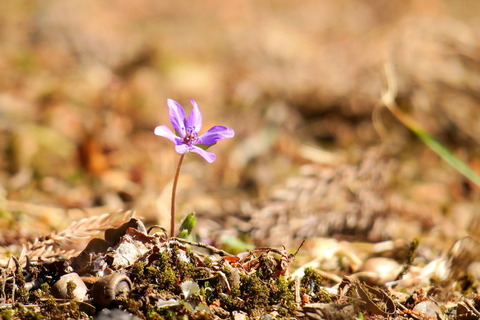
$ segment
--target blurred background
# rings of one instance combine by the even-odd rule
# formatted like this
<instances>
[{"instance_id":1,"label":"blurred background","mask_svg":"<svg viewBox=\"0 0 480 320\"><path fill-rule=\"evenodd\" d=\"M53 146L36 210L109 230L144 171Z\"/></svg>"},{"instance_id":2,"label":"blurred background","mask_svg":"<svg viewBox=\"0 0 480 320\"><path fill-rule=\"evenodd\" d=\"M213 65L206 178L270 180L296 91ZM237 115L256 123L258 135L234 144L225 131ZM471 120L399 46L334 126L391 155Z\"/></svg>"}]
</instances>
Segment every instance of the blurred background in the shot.
<instances>
[{"instance_id":1,"label":"blurred background","mask_svg":"<svg viewBox=\"0 0 480 320\"><path fill-rule=\"evenodd\" d=\"M374 1L368 0L312 1L176 1L21 0L0 2L0 131L1 241L6 244L62 228L81 218L118 209L132 209L149 224L168 225L172 179L178 158L170 141L153 135L154 126L165 124L170 126L166 98L172 98L190 110L189 98L196 99L204 116L204 130L219 123L236 129L236 138L223 141L211 149L218 157L212 165L194 154L187 156L181 175L177 201L179 218L194 210L200 220L197 232L202 240L215 242L212 234L228 234L257 244L288 245L303 237L346 235L371 240L413 236L427 232L454 238L478 234L479 189L441 160L382 106L381 97L386 88L384 63L392 63L399 84L398 105L475 171L480 172L480 3L475 0Z\"/></svg>"}]
</instances>

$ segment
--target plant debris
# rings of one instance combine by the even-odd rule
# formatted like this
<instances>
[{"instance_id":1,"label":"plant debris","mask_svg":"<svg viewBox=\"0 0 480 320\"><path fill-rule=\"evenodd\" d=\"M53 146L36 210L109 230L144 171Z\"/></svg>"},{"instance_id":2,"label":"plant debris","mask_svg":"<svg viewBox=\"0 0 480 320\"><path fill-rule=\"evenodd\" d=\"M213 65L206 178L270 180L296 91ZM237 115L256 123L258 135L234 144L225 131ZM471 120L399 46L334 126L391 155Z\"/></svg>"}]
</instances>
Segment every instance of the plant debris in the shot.
<instances>
[{"instance_id":1,"label":"plant debris","mask_svg":"<svg viewBox=\"0 0 480 320\"><path fill-rule=\"evenodd\" d=\"M457 296L446 287L435 286L435 281L431 277L429 289L410 289L427 267L422 269L411 265L410 256L405 256L404 263L409 265L408 271L399 267L382 269L380 265L388 265L388 258L369 258L358 271L344 272L339 282L331 281L319 268L305 267L301 275L297 272L290 274L289 270L298 252L291 254L284 248L260 247L233 255L209 245L179 238L168 238L164 232L149 233L139 219L133 217L121 226L105 229L105 239L93 238L80 253L69 258L59 256L55 261L43 261L25 255L26 265L21 265L18 259L13 257L13 267L2 267L1 317L39 319L43 317L59 319L89 319L107 317L106 309L113 314L119 312L130 319L175 319L181 317L196 319L239 319L244 316L253 319L275 318L290 319L352 319L362 314L364 318L379 317L394 319L408 316L417 319L444 319L448 315L457 314L457 319L469 319L478 313L479 299L475 294ZM374 286L366 284L364 274L368 268L375 277ZM79 223L66 230L89 228L89 223ZM400 292L394 288L404 288Z\"/></svg>"},{"instance_id":2,"label":"plant debris","mask_svg":"<svg viewBox=\"0 0 480 320\"><path fill-rule=\"evenodd\" d=\"M4 319L265 319L362 319L471 320L480 318L480 189L477 182L480 169L480 40L479 0L451 1L200 1L192 2L133 1L63 0L29 1L0 1L1 40L0 117L0 317ZM169 141L154 136L155 125L168 123L169 113L161 111L168 97L187 107L191 97L202 107L205 129L221 123L235 130L235 139L226 139L216 148L216 166L206 166L188 155L179 174L175 223L192 213L180 228L167 228L171 213L172 169L179 160Z\"/></svg>"}]
</instances>

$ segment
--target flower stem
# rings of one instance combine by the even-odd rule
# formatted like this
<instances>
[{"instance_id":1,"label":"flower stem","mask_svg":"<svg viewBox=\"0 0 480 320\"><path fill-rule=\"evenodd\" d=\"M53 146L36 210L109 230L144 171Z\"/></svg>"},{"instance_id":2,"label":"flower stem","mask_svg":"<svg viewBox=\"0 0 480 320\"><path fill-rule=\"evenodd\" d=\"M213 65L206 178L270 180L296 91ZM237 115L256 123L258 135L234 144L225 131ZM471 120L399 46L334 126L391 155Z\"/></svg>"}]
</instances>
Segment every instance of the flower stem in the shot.
<instances>
[{"instance_id":1,"label":"flower stem","mask_svg":"<svg viewBox=\"0 0 480 320\"><path fill-rule=\"evenodd\" d=\"M176 192L177 184L179 176L180 169L184 159L185 155L186 154L182 154L180 157L174 178L172 191L171 204L171 211L170 232L170 236L173 237L175 236L175 206Z\"/></svg>"}]
</instances>

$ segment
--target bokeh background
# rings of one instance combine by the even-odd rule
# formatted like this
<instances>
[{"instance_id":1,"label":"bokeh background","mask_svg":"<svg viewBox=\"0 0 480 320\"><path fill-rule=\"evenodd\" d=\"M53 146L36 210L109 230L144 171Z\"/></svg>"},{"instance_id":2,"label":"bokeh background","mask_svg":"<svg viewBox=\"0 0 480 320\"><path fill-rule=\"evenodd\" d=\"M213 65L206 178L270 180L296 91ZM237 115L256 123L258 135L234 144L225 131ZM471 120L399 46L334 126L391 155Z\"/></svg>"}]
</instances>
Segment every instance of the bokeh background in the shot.
<instances>
[{"instance_id":1,"label":"bokeh background","mask_svg":"<svg viewBox=\"0 0 480 320\"><path fill-rule=\"evenodd\" d=\"M193 210L201 220L197 231L205 242L214 234L226 233L249 242L273 245L293 244L296 238L343 234L373 240L413 236L424 233L453 238L478 234L479 189L452 169L421 142L380 103L386 87L383 65L392 64L399 83L398 105L433 136L479 173L480 169L480 3L475 0L373 1L367 0L307 1L145 1L52 0L36 1L0 1L0 167L2 244L8 244L66 227L71 222L87 216L119 209L132 209L149 224L168 225L171 184L178 157L169 141L152 135L154 126L169 123L166 99L171 97L189 109L189 98L197 100L204 117L204 129L219 123L235 128L236 136L213 147L218 160L210 165L193 153L187 157L180 180L178 199L179 218Z\"/></svg>"}]
</instances>

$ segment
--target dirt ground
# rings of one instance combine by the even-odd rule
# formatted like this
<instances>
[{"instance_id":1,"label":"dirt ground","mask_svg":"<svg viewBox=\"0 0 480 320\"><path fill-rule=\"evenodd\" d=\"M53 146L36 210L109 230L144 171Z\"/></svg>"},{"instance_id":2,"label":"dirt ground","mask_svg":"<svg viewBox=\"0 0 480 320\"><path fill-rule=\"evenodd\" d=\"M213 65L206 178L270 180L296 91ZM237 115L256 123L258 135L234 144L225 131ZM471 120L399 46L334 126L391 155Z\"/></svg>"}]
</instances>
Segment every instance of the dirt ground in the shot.
<instances>
[{"instance_id":1,"label":"dirt ground","mask_svg":"<svg viewBox=\"0 0 480 320\"><path fill-rule=\"evenodd\" d=\"M411 129L412 121L473 171L480 174L480 3L474 0L380 1L209 1L196 2L60 0L36 1L0 1L0 266L0 313L3 319L93 319L218 319L480 319L480 189L473 175L461 174ZM211 149L218 157L212 165L193 153L187 154L180 175L176 199L177 224L192 211L198 221L188 239L168 237L172 185L179 156L170 141L152 134L157 125L171 126L166 99L178 100L189 111L194 98L203 114L204 130L219 124L235 129L235 137L220 142ZM94 292L113 275L120 287L109 300ZM395 83L394 110L385 106L385 92ZM57 282L74 273L79 278L64 280L65 292L58 292Z\"/></svg>"}]
</instances>

